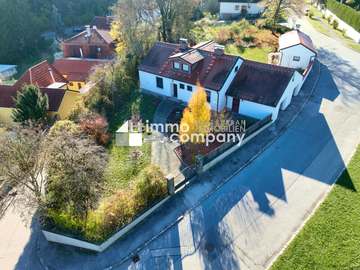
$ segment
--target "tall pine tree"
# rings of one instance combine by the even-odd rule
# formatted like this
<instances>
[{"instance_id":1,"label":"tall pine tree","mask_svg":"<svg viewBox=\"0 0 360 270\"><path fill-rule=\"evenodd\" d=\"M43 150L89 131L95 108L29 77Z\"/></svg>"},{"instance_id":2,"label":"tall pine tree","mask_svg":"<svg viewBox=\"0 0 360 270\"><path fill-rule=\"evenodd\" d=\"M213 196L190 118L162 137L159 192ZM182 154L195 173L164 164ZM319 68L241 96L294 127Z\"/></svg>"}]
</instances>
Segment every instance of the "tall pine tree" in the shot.
<instances>
[{"instance_id":1,"label":"tall pine tree","mask_svg":"<svg viewBox=\"0 0 360 270\"><path fill-rule=\"evenodd\" d=\"M19 122L25 124L29 122L40 124L45 124L47 120L47 112L49 108L48 97L42 94L39 88L33 85L28 85L23 87L21 91L19 91L15 100L16 104L13 112L12 117L15 122Z\"/></svg>"}]
</instances>

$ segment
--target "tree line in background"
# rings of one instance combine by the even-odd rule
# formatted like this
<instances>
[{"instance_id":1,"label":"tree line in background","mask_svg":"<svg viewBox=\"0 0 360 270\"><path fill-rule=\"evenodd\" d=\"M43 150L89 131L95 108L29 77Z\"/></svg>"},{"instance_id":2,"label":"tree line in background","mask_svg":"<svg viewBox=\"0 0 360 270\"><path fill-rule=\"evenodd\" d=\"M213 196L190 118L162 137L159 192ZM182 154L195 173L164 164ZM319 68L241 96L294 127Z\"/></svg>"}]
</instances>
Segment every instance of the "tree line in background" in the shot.
<instances>
[{"instance_id":1,"label":"tree line in background","mask_svg":"<svg viewBox=\"0 0 360 270\"><path fill-rule=\"evenodd\" d=\"M61 34L65 27L75 26L79 26L90 23L91 19L96 15L105 15L109 13L109 8L116 0L0 0L0 63L9 64L17 64L23 59L41 52L48 46L41 37L41 34L48 31L54 31Z\"/></svg>"}]
</instances>

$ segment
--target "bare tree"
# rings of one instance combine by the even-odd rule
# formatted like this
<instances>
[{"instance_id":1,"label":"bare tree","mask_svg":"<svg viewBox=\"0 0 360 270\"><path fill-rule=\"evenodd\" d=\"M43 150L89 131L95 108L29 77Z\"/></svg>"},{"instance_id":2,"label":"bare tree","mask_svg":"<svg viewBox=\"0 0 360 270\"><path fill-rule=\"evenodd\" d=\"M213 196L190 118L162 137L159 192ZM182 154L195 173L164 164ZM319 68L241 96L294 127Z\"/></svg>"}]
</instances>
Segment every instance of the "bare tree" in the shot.
<instances>
[{"instance_id":1,"label":"bare tree","mask_svg":"<svg viewBox=\"0 0 360 270\"><path fill-rule=\"evenodd\" d=\"M155 2L146 0L119 0L113 8L113 12L116 18L112 26L111 34L118 42L117 51L119 55L124 55L129 52L137 56L141 57L145 54L147 49L152 45L156 38L158 14Z\"/></svg>"},{"instance_id":2,"label":"bare tree","mask_svg":"<svg viewBox=\"0 0 360 270\"><path fill-rule=\"evenodd\" d=\"M44 174L44 169L46 165L48 150L44 147L45 139L45 132L37 128L24 128L16 127L14 130L5 134L0 137L0 189L15 189L18 195L17 197L25 200L27 207L36 208L44 203L44 187L46 183L46 177ZM3 194L3 199L10 194Z\"/></svg>"},{"instance_id":3,"label":"bare tree","mask_svg":"<svg viewBox=\"0 0 360 270\"><path fill-rule=\"evenodd\" d=\"M268 24L273 30L275 26L275 25L279 22L282 17L282 16L290 14L290 12L295 12L293 13L299 14L303 12L303 10L305 3L303 0L271 0L273 1L268 1L267 8L266 6L265 16L268 22Z\"/></svg>"}]
</instances>

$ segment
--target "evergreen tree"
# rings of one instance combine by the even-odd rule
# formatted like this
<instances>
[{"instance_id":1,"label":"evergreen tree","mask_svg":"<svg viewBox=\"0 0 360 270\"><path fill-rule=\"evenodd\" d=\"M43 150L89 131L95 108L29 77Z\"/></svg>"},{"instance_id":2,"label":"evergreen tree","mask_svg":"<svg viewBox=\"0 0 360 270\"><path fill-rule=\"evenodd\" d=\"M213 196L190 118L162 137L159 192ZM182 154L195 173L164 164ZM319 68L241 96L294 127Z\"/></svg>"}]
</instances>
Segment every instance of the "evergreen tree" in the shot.
<instances>
[{"instance_id":1,"label":"evergreen tree","mask_svg":"<svg viewBox=\"0 0 360 270\"><path fill-rule=\"evenodd\" d=\"M47 119L47 112L49 108L48 99L47 95L43 95L38 87L32 85L28 85L23 87L21 91L19 91L15 100L16 104L13 112L12 117L15 122L25 123L29 122L42 124L46 123Z\"/></svg>"}]
</instances>

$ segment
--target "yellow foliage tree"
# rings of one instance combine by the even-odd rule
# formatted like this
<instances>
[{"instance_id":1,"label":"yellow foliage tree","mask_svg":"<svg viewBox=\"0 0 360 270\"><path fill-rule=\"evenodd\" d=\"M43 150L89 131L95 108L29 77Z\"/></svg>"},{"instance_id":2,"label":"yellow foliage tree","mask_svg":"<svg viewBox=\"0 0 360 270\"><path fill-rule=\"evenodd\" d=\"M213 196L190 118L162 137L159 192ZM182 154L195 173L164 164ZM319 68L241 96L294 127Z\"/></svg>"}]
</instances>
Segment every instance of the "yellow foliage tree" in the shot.
<instances>
[{"instance_id":1,"label":"yellow foliage tree","mask_svg":"<svg viewBox=\"0 0 360 270\"><path fill-rule=\"evenodd\" d=\"M204 88L199 84L198 84L195 91L190 100L187 108L184 110L182 119L180 125L180 139L181 143L192 142L190 143L199 144L204 143L205 136L209 133L211 116L211 112L209 103L207 101L207 95Z\"/></svg>"}]
</instances>

